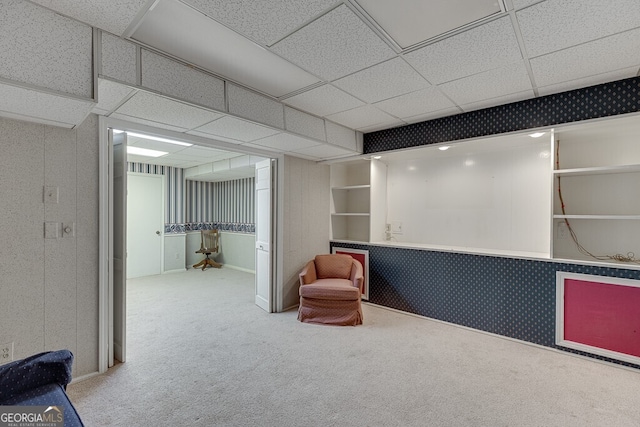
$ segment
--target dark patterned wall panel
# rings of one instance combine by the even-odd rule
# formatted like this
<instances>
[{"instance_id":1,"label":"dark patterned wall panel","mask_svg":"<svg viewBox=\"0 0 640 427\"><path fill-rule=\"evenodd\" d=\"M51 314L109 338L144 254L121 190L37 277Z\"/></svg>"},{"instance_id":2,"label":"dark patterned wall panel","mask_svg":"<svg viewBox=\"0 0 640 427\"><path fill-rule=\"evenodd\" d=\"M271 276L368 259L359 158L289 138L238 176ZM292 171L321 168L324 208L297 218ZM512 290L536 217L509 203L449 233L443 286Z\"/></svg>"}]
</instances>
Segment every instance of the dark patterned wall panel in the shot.
<instances>
[{"instance_id":1,"label":"dark patterned wall panel","mask_svg":"<svg viewBox=\"0 0 640 427\"><path fill-rule=\"evenodd\" d=\"M364 134L364 153L367 154L444 142L461 140L524 130L623 114L640 111L640 77L627 79L528 100L441 118L400 127Z\"/></svg>"},{"instance_id":2,"label":"dark patterned wall panel","mask_svg":"<svg viewBox=\"0 0 640 427\"><path fill-rule=\"evenodd\" d=\"M523 259L356 244L340 242L334 246L369 250L369 302L435 319L574 353L585 354L574 350L557 347L555 341L556 286L556 271L640 280L640 271L538 260ZM614 360L618 364L640 368L640 366ZM611 360L600 356L588 355L603 360Z\"/></svg>"}]
</instances>

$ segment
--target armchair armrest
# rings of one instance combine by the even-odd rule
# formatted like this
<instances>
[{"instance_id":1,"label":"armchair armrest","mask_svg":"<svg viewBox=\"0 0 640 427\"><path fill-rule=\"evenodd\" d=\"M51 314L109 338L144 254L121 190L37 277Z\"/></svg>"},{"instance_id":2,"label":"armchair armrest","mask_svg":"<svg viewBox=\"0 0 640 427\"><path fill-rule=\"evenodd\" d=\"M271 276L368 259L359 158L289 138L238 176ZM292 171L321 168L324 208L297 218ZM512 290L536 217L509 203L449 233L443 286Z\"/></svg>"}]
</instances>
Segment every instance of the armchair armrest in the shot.
<instances>
[{"instance_id":1,"label":"armchair armrest","mask_svg":"<svg viewBox=\"0 0 640 427\"><path fill-rule=\"evenodd\" d=\"M353 283L355 288L356 287L359 289L361 294L362 294L364 290L363 287L364 285L363 268L359 261L354 259L352 262L352 267L351 272L350 279Z\"/></svg>"},{"instance_id":2,"label":"armchair armrest","mask_svg":"<svg viewBox=\"0 0 640 427\"><path fill-rule=\"evenodd\" d=\"M58 384L64 388L72 380L72 370L73 356L71 352L67 350L55 351L40 353L27 358L9 363L0 367L0 402L5 401L28 390L49 384Z\"/></svg>"},{"instance_id":3,"label":"armchair armrest","mask_svg":"<svg viewBox=\"0 0 640 427\"><path fill-rule=\"evenodd\" d=\"M312 260L307 263L303 269L299 274L300 287L301 286L312 283L317 280L317 277L314 260Z\"/></svg>"}]
</instances>

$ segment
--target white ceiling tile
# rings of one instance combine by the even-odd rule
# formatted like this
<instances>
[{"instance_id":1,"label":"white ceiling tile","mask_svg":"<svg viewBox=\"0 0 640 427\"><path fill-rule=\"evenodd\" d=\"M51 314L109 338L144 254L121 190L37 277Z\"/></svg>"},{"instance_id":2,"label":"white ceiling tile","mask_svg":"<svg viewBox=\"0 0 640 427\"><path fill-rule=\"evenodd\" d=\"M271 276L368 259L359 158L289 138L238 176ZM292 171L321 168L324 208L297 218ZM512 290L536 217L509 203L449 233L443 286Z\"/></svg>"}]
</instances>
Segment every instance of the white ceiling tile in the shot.
<instances>
[{"instance_id":1,"label":"white ceiling tile","mask_svg":"<svg viewBox=\"0 0 640 427\"><path fill-rule=\"evenodd\" d=\"M360 128L357 130L363 133L367 133L385 129L389 129L395 127L402 126L408 124L404 121L399 121L391 125L389 124L379 124Z\"/></svg>"},{"instance_id":2,"label":"white ceiling tile","mask_svg":"<svg viewBox=\"0 0 640 427\"><path fill-rule=\"evenodd\" d=\"M60 126L69 127L82 123L95 104L91 102L64 97L57 96L45 93L4 84L0 84L0 115L13 118L22 118L22 120L32 118L39 122L44 122Z\"/></svg>"},{"instance_id":3,"label":"white ceiling tile","mask_svg":"<svg viewBox=\"0 0 640 427\"><path fill-rule=\"evenodd\" d=\"M81 1L73 0L35 0L33 1L58 12L120 36L134 19L137 14L148 1L146 0L85 0Z\"/></svg>"},{"instance_id":4,"label":"white ceiling tile","mask_svg":"<svg viewBox=\"0 0 640 427\"><path fill-rule=\"evenodd\" d=\"M159 122L154 121L132 116L127 115L114 112L109 115L109 117L141 124L148 125L153 127L175 131L179 132L183 132L188 129L182 127L174 126Z\"/></svg>"},{"instance_id":5,"label":"white ceiling tile","mask_svg":"<svg viewBox=\"0 0 640 427\"><path fill-rule=\"evenodd\" d=\"M483 72L475 75L440 85L440 89L457 104L467 104L533 89L526 68L522 62L517 62L501 68Z\"/></svg>"},{"instance_id":6,"label":"white ceiling tile","mask_svg":"<svg viewBox=\"0 0 640 427\"><path fill-rule=\"evenodd\" d=\"M92 29L87 25L60 15L26 1L16 0L4 0L0 6L0 75L9 79L91 99L93 95Z\"/></svg>"},{"instance_id":7,"label":"white ceiling tile","mask_svg":"<svg viewBox=\"0 0 640 427\"><path fill-rule=\"evenodd\" d=\"M508 95L466 104L462 104L460 107L466 112L467 112L484 108L487 108L510 103L521 101L528 99L534 98L535 94L534 94L533 90L527 90L522 92L510 94Z\"/></svg>"},{"instance_id":8,"label":"white ceiling tile","mask_svg":"<svg viewBox=\"0 0 640 427\"><path fill-rule=\"evenodd\" d=\"M406 118L404 120L409 124L425 121L457 114L458 114L462 111L459 108L456 107L452 108L448 108L440 110L425 114L421 114L419 115Z\"/></svg>"},{"instance_id":9,"label":"white ceiling tile","mask_svg":"<svg viewBox=\"0 0 640 427\"><path fill-rule=\"evenodd\" d=\"M95 107L110 112L126 99L129 95L133 93L134 89L122 84L103 79L99 79L98 92L98 103Z\"/></svg>"},{"instance_id":10,"label":"white ceiling tile","mask_svg":"<svg viewBox=\"0 0 640 427\"><path fill-rule=\"evenodd\" d=\"M547 86L567 81L574 80L599 74L614 70L640 65L640 28L622 34L618 34L553 53L535 58L530 61L537 86Z\"/></svg>"},{"instance_id":11,"label":"white ceiling tile","mask_svg":"<svg viewBox=\"0 0 640 427\"><path fill-rule=\"evenodd\" d=\"M284 151L292 151L300 149L312 147L322 143L290 134L283 133L281 134L275 135L260 139L252 142L251 145L263 147Z\"/></svg>"},{"instance_id":12,"label":"white ceiling tile","mask_svg":"<svg viewBox=\"0 0 640 427\"><path fill-rule=\"evenodd\" d=\"M351 110L345 111L328 116L328 119L336 122L353 129L358 129L368 127L375 125L384 124L391 126L398 124L402 124L403 122L370 105L366 105Z\"/></svg>"},{"instance_id":13,"label":"white ceiling tile","mask_svg":"<svg viewBox=\"0 0 640 427\"><path fill-rule=\"evenodd\" d=\"M443 95L441 91L436 87L429 87L429 88L382 101L374 104L379 109L400 118L410 117L444 109L448 107L454 107L453 102Z\"/></svg>"},{"instance_id":14,"label":"white ceiling tile","mask_svg":"<svg viewBox=\"0 0 640 427\"><path fill-rule=\"evenodd\" d=\"M220 160L229 158L233 157L238 154L229 155L229 153L225 151L206 147L198 146L189 146L191 147L186 147L177 154L176 158L181 159L189 158L194 159L200 159L202 164L204 163L216 160Z\"/></svg>"},{"instance_id":15,"label":"white ceiling tile","mask_svg":"<svg viewBox=\"0 0 640 427\"><path fill-rule=\"evenodd\" d=\"M230 138L244 142L249 142L257 139L262 138L279 133L280 131L252 123L248 121L229 116L226 116L193 130L218 137Z\"/></svg>"},{"instance_id":16,"label":"white ceiling tile","mask_svg":"<svg viewBox=\"0 0 640 427\"><path fill-rule=\"evenodd\" d=\"M338 89L331 85L327 84L313 89L283 100L282 102L297 108L323 117L335 113L363 105L364 103L356 98Z\"/></svg>"},{"instance_id":17,"label":"white ceiling tile","mask_svg":"<svg viewBox=\"0 0 640 427\"><path fill-rule=\"evenodd\" d=\"M287 106L285 106L285 126L287 130L296 133L320 140L325 141L326 139L325 128L325 124L324 120L319 118Z\"/></svg>"},{"instance_id":18,"label":"white ceiling tile","mask_svg":"<svg viewBox=\"0 0 640 427\"><path fill-rule=\"evenodd\" d=\"M101 32L101 68L98 72L102 75L127 83L134 85L138 84L137 63L137 45L105 32Z\"/></svg>"},{"instance_id":19,"label":"white ceiling tile","mask_svg":"<svg viewBox=\"0 0 640 427\"><path fill-rule=\"evenodd\" d=\"M515 10L521 9L544 0L512 0L513 5Z\"/></svg>"},{"instance_id":20,"label":"white ceiling tile","mask_svg":"<svg viewBox=\"0 0 640 427\"><path fill-rule=\"evenodd\" d=\"M311 72L327 80L333 80L360 70L395 56L395 52L346 6L342 5L328 13L287 37L273 46L272 50L283 57Z\"/></svg>"},{"instance_id":21,"label":"white ceiling tile","mask_svg":"<svg viewBox=\"0 0 640 427\"><path fill-rule=\"evenodd\" d=\"M202 125L222 116L222 115L176 101L157 95L142 91L138 91L134 96L116 110L116 112L122 114L182 128L191 129L196 128Z\"/></svg>"},{"instance_id":22,"label":"white ceiling tile","mask_svg":"<svg viewBox=\"0 0 640 427\"><path fill-rule=\"evenodd\" d=\"M618 80L634 77L638 75L639 71L639 66L627 68L579 79L560 83L548 86L538 88L538 92L540 96L544 96L548 95L572 90Z\"/></svg>"},{"instance_id":23,"label":"white ceiling tile","mask_svg":"<svg viewBox=\"0 0 640 427\"><path fill-rule=\"evenodd\" d=\"M358 72L333 82L333 84L346 92L351 94L369 103L375 102L421 89L430 85L427 81L401 58L395 58L390 60Z\"/></svg>"},{"instance_id":24,"label":"white ceiling tile","mask_svg":"<svg viewBox=\"0 0 640 427\"><path fill-rule=\"evenodd\" d=\"M200 136L206 138L224 142L227 142L235 144L241 144L244 142L242 141L237 139L224 137L217 135L213 135L209 133L202 132L195 130L190 130L185 133L192 135Z\"/></svg>"},{"instance_id":25,"label":"white ceiling tile","mask_svg":"<svg viewBox=\"0 0 640 427\"><path fill-rule=\"evenodd\" d=\"M528 56L533 57L555 51L640 26L640 0L618 0L614 2L598 0L549 0L520 11L516 14Z\"/></svg>"},{"instance_id":26,"label":"white ceiling tile","mask_svg":"<svg viewBox=\"0 0 640 427\"><path fill-rule=\"evenodd\" d=\"M316 158L321 159L329 159L342 157L356 155L360 153L340 147L335 146L328 144L323 144L317 146L295 150L292 151L293 153L302 154Z\"/></svg>"},{"instance_id":27,"label":"white ceiling tile","mask_svg":"<svg viewBox=\"0 0 640 427\"><path fill-rule=\"evenodd\" d=\"M512 25L508 17L504 17L435 43L409 53L404 56L418 71L432 83L438 84L492 69L523 60Z\"/></svg>"},{"instance_id":28,"label":"white ceiling tile","mask_svg":"<svg viewBox=\"0 0 640 427\"><path fill-rule=\"evenodd\" d=\"M231 2L227 0L183 0L208 16L249 37L265 45L271 45L332 5L337 2L333 0L298 0L294 2L287 0L271 0L267 1L243 0L238 0Z\"/></svg>"},{"instance_id":29,"label":"white ceiling tile","mask_svg":"<svg viewBox=\"0 0 640 427\"><path fill-rule=\"evenodd\" d=\"M325 121L325 124L327 136L327 142L332 144L341 146L350 150L357 151L358 147L356 132L352 129L345 127L329 121Z\"/></svg>"},{"instance_id":30,"label":"white ceiling tile","mask_svg":"<svg viewBox=\"0 0 640 427\"><path fill-rule=\"evenodd\" d=\"M401 47L406 48L469 24L473 23L501 12L499 1L492 0L444 0L397 0L391 1L369 0L358 0L358 3L385 32Z\"/></svg>"},{"instance_id":31,"label":"white ceiling tile","mask_svg":"<svg viewBox=\"0 0 640 427\"><path fill-rule=\"evenodd\" d=\"M225 94L224 81L193 68L142 48L141 59L141 85L158 92L166 94L170 96L220 111L225 111Z\"/></svg>"},{"instance_id":32,"label":"white ceiling tile","mask_svg":"<svg viewBox=\"0 0 640 427\"><path fill-rule=\"evenodd\" d=\"M276 101L248 90L242 87L231 84L227 84L227 93L230 113L236 115L274 127L284 129L284 108L282 104Z\"/></svg>"}]
</instances>

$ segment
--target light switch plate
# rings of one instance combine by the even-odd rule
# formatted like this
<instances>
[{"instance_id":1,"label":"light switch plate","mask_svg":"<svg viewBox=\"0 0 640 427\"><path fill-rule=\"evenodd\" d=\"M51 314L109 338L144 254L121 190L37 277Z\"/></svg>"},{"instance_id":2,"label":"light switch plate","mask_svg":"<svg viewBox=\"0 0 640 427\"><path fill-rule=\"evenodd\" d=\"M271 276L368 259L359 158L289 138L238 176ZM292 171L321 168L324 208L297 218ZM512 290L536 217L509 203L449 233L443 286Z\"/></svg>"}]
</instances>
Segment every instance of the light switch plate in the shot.
<instances>
[{"instance_id":1,"label":"light switch plate","mask_svg":"<svg viewBox=\"0 0 640 427\"><path fill-rule=\"evenodd\" d=\"M403 226L401 221L393 221L391 224L391 230L392 234L403 234Z\"/></svg>"},{"instance_id":2,"label":"light switch plate","mask_svg":"<svg viewBox=\"0 0 640 427\"><path fill-rule=\"evenodd\" d=\"M65 237L74 237L75 235L75 223L71 222L72 223L63 223L62 226L62 236Z\"/></svg>"}]
</instances>

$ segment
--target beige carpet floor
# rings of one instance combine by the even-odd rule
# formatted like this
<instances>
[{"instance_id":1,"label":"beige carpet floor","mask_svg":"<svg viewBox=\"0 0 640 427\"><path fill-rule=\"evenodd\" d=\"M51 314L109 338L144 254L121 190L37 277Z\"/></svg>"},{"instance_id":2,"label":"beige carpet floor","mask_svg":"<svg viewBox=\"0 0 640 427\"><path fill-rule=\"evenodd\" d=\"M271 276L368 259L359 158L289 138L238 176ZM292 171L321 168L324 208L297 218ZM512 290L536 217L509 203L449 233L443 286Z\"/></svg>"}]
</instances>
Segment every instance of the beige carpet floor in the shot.
<instances>
[{"instance_id":1,"label":"beige carpet floor","mask_svg":"<svg viewBox=\"0 0 640 427\"><path fill-rule=\"evenodd\" d=\"M130 280L128 284L128 360L105 373L70 385L68 392L87 426L636 426L640 425L640 372L633 371L372 306L364 305L364 325L356 327L332 327L298 323L295 311L268 315L253 304L253 275L225 268L202 272L198 270Z\"/></svg>"}]
</instances>

